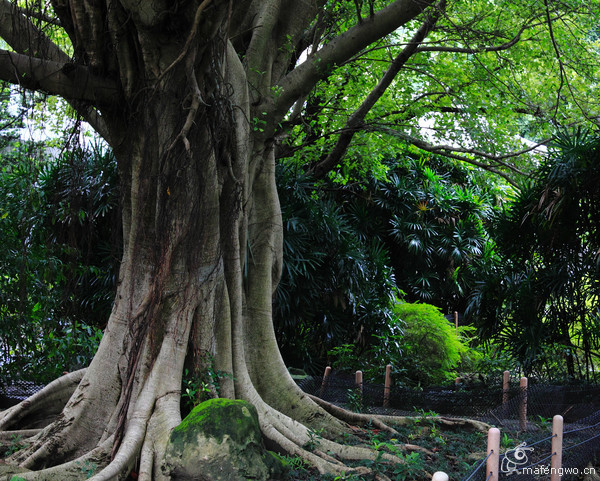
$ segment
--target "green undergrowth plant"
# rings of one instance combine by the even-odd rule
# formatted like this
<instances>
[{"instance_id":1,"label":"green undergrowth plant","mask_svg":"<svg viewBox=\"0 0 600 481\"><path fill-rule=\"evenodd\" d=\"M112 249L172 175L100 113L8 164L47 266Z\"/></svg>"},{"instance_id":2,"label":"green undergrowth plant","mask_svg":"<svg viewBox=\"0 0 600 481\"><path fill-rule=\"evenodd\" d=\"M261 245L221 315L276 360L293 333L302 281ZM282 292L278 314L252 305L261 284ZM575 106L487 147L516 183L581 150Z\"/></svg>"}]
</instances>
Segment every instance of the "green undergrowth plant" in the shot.
<instances>
[{"instance_id":1,"label":"green undergrowth plant","mask_svg":"<svg viewBox=\"0 0 600 481\"><path fill-rule=\"evenodd\" d=\"M182 380L182 388L181 395L183 403L183 411L186 413L190 411L197 405L206 400L220 396L221 384L224 379L233 379L232 374L215 368L214 359L211 355L207 354L203 356L204 360L200 369L192 370L185 368Z\"/></svg>"},{"instance_id":2,"label":"green undergrowth plant","mask_svg":"<svg viewBox=\"0 0 600 481\"><path fill-rule=\"evenodd\" d=\"M361 389L359 387L355 387L347 390L347 405L350 410L357 413L363 412L364 408L363 403L363 397Z\"/></svg>"},{"instance_id":3,"label":"green undergrowth plant","mask_svg":"<svg viewBox=\"0 0 600 481\"><path fill-rule=\"evenodd\" d=\"M380 335L373 336L371 345L361 352L359 348L351 344L343 344L329 351L334 369L341 369L352 371L360 369L364 372L365 378L375 382L382 382L384 373L383 367L388 364L392 364L394 380L399 383L411 386L422 386L442 384L456 377L458 370L471 370L481 358L481 353L469 346L474 329L466 325L457 328L444 317L439 308L429 304L397 301L394 307L394 316Z\"/></svg>"},{"instance_id":4,"label":"green undergrowth plant","mask_svg":"<svg viewBox=\"0 0 600 481\"><path fill-rule=\"evenodd\" d=\"M90 479L95 473L98 469L98 465L94 463L87 460L82 463L83 462L76 462L76 465L79 466L80 471L86 476L86 479Z\"/></svg>"},{"instance_id":5,"label":"green undergrowth plant","mask_svg":"<svg viewBox=\"0 0 600 481\"><path fill-rule=\"evenodd\" d=\"M288 470L288 477L296 477L308 472L308 466L305 462L300 456L282 455L282 459L286 466Z\"/></svg>"},{"instance_id":6,"label":"green undergrowth plant","mask_svg":"<svg viewBox=\"0 0 600 481\"><path fill-rule=\"evenodd\" d=\"M323 432L322 428L318 430L309 430L308 433L309 439L307 443L303 447L309 451L313 451L319 447L321 442Z\"/></svg>"},{"instance_id":7,"label":"green undergrowth plant","mask_svg":"<svg viewBox=\"0 0 600 481\"><path fill-rule=\"evenodd\" d=\"M25 446L22 442L22 437L19 435L13 435L10 440L10 444L5 448L4 453L5 456L9 456L19 451L25 447Z\"/></svg>"},{"instance_id":8,"label":"green undergrowth plant","mask_svg":"<svg viewBox=\"0 0 600 481\"><path fill-rule=\"evenodd\" d=\"M370 481L374 479L389 479L393 481L430 481L432 471L444 471L453 479L462 479L472 472L479 459L479 451L485 448L485 433L464 430L445 430L440 423L437 413L430 411L419 411L413 422L407 425L392 425L396 433L389 433L375 428L370 424L353 430L353 434L345 436L340 442L351 445L361 445L374 451L377 455L373 460L359 460L352 464L352 468L367 467L370 473L362 474L350 470L334 475L322 475L312 468L308 467L298 458L285 456L289 469L284 481ZM311 440L304 448L319 449L319 433L311 432L309 435ZM406 448L407 444L417 445L425 449L421 452L412 451ZM385 454L390 454L398 458L399 462L391 463L385 459Z\"/></svg>"}]
</instances>

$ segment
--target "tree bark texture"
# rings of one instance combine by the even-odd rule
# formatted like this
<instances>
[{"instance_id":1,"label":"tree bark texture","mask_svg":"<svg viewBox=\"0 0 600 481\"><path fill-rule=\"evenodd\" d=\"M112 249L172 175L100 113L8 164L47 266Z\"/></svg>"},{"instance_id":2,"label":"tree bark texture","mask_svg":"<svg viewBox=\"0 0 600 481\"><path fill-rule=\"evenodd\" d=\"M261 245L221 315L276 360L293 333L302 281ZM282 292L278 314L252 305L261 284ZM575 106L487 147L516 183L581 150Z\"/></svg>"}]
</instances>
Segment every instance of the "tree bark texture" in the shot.
<instances>
[{"instance_id":1,"label":"tree bark texture","mask_svg":"<svg viewBox=\"0 0 600 481\"><path fill-rule=\"evenodd\" d=\"M180 423L181 380L185 362L197 371L210 355L217 369L233 375L221 381L221 396L245 399L257 407L264 436L283 451L301 456L324 473L349 469L325 452L345 458L375 458L376 453L323 440L321 454L305 450L310 428L334 437L347 429L343 414L332 415L298 389L288 373L278 349L272 323L272 296L278 282L282 263L282 225L275 181L274 131L286 112L325 75L318 63L344 61L380 37L419 15L429 2L397 0L323 46L298 67L293 64L299 53L294 51L317 20L322 1L310 0L244 0L236 2L194 1L189 2L110 0L103 2L52 0L53 7L75 50L70 60L12 3L0 0L0 18L10 20L0 29L0 33L15 52L0 53L0 77L64 96L97 124L114 151L118 163L122 195L124 247L113 311L97 354L85 373L73 373L47 387L40 398L68 401L57 419L33 438L30 445L10 460L34 471L21 475L24 479L82 479L81 463L92 463L100 468L91 480L124 479L139 458L139 480L164 480L160 465L170 431ZM0 415L0 430L14 429L39 406L37 399ZM367 419L356 414L346 419L355 423ZM22 32L28 33L30 42L24 45ZM41 46L32 54L31 43Z\"/></svg>"}]
</instances>

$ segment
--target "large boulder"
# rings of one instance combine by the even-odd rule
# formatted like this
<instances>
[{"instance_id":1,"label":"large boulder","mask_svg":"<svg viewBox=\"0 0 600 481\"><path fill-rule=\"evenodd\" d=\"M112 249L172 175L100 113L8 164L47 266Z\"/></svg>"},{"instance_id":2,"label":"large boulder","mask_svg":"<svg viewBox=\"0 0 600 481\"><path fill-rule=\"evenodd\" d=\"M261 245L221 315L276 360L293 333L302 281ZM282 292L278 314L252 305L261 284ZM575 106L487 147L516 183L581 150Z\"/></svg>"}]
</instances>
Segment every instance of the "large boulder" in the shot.
<instances>
[{"instance_id":1,"label":"large boulder","mask_svg":"<svg viewBox=\"0 0 600 481\"><path fill-rule=\"evenodd\" d=\"M217 481L267 480L279 477L283 471L283 463L277 455L266 450L263 443L256 408L243 400L211 399L196 406L188 416L172 431L162 465L162 472L172 480Z\"/></svg>"}]
</instances>

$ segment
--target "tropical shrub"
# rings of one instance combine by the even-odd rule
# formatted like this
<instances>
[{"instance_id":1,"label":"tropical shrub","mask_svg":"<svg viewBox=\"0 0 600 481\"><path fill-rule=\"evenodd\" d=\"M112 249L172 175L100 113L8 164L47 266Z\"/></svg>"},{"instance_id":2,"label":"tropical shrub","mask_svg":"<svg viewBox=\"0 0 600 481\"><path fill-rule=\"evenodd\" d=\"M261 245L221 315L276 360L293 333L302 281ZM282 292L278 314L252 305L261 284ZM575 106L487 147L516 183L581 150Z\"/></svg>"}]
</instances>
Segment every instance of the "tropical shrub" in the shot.
<instances>
[{"instance_id":1,"label":"tropical shrub","mask_svg":"<svg viewBox=\"0 0 600 481\"><path fill-rule=\"evenodd\" d=\"M430 384L438 384L455 378L457 371L461 364L473 363L476 353L470 349L468 335L472 333L472 329L467 326L459 326L457 330L453 323L447 320L438 308L432 305L423 303L406 303L398 302L394 310L398 322L404 324L400 356L392 354L391 358L393 363L406 366L405 378L415 383Z\"/></svg>"},{"instance_id":2,"label":"tropical shrub","mask_svg":"<svg viewBox=\"0 0 600 481\"><path fill-rule=\"evenodd\" d=\"M394 306L394 317L366 352L360 353L351 345L338 346L330 351L334 367L349 370L362 369L370 380L381 381L384 366L391 363L396 382L412 386L440 385L456 378L458 368L472 369L480 358L480 354L469 346L470 336L474 330L466 325L456 329L453 323L449 322L437 307L424 303L411 303L398 301Z\"/></svg>"}]
</instances>

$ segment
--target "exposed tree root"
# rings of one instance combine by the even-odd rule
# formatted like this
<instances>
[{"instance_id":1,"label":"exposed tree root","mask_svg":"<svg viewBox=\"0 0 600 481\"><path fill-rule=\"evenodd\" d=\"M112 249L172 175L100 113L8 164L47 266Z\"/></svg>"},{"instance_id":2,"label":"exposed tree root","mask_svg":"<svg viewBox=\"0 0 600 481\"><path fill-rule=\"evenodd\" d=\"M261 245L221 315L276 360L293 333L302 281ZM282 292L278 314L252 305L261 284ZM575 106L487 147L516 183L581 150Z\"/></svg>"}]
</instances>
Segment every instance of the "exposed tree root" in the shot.
<instances>
[{"instance_id":1,"label":"exposed tree root","mask_svg":"<svg viewBox=\"0 0 600 481\"><path fill-rule=\"evenodd\" d=\"M323 400L313 395L309 395L311 399L328 412L343 421L360 425L364 425L370 423L376 428L394 434L398 434L398 432L383 422L379 416L374 415L357 413L351 412L333 404ZM403 418L398 418L400 421L394 424L404 424Z\"/></svg>"},{"instance_id":2,"label":"exposed tree root","mask_svg":"<svg viewBox=\"0 0 600 481\"><path fill-rule=\"evenodd\" d=\"M58 414L66 404L84 375L86 369L82 369L65 375L52 382L26 400L8 409L0 414L0 431L6 431L11 427L19 423L23 426L23 421L26 417L36 415L40 413L49 414Z\"/></svg>"},{"instance_id":3,"label":"exposed tree root","mask_svg":"<svg viewBox=\"0 0 600 481\"><path fill-rule=\"evenodd\" d=\"M358 424L365 424L370 422L376 428L397 434L397 432L385 423L404 426L413 424L418 417L410 416L400 416L367 414L353 413L346 410L310 394L310 396L313 400L327 411L341 419L348 422L354 422ZM429 419L444 427L451 429L459 428L472 429L482 432L486 432L492 427L488 424L477 420L462 418L450 418L442 416L436 416Z\"/></svg>"},{"instance_id":4,"label":"exposed tree root","mask_svg":"<svg viewBox=\"0 0 600 481\"><path fill-rule=\"evenodd\" d=\"M107 463L110 452L110 447L113 440L111 437L95 449L78 458L56 466L37 471L32 471L24 473L19 473L19 477L27 481L78 481L89 478L92 473Z\"/></svg>"},{"instance_id":5,"label":"exposed tree root","mask_svg":"<svg viewBox=\"0 0 600 481\"><path fill-rule=\"evenodd\" d=\"M163 480L160 465L170 430L180 422L179 411L179 393L168 393L156 400L154 391L156 387L152 374L145 384L135 404L131 406L126 433L116 455L111 461L110 453L114 440L114 435L103 440L98 447L75 459L40 471L18 474L27 481L79 480L85 478L95 470L92 481L107 481L125 478L139 458L139 480L144 481ZM348 446L326 438L265 403L247 379L237 385L237 391L246 391L245 397L257 407L262 431L265 437L282 452L297 456L323 474L328 473L343 473L369 474L382 481L390 479L380 473L374 473L364 466L350 467L345 461L375 460L387 463L402 463L403 460L394 455L363 446ZM321 408L344 423L348 422L361 425L368 424L394 434L398 433L385 423L406 425L415 422L413 417L378 416L353 413L311 396L316 414ZM489 427L484 423L471 420L436 417L431 420L449 428L461 428L485 430ZM27 458L21 461L21 466L35 465L39 458L52 455L46 444L42 444ZM25 413L32 409L33 396L24 406L18 406L5 416L13 425L20 416L14 413ZM0 432L0 439L16 434L27 436L36 435L40 430ZM427 450L418 446L402 444L401 449L433 454ZM357 428L347 425L347 433L352 434Z\"/></svg>"},{"instance_id":6,"label":"exposed tree root","mask_svg":"<svg viewBox=\"0 0 600 481\"><path fill-rule=\"evenodd\" d=\"M0 440L4 440L14 438L15 436L21 439L25 438L29 438L38 434L42 429L26 429L24 430L20 430L0 431Z\"/></svg>"},{"instance_id":7,"label":"exposed tree root","mask_svg":"<svg viewBox=\"0 0 600 481\"><path fill-rule=\"evenodd\" d=\"M426 418L432 422L439 424L441 428L450 429L467 429L474 430L486 433L492 426L484 422L465 418L450 418L441 416ZM401 416L397 417L388 415L377 415L376 417L383 422L399 425L411 425L416 419L420 419L419 417Z\"/></svg>"},{"instance_id":8,"label":"exposed tree root","mask_svg":"<svg viewBox=\"0 0 600 481\"><path fill-rule=\"evenodd\" d=\"M320 434L310 430L304 425L270 407L259 398L255 398L256 393L252 393L253 402L258 409L263 435L282 450L289 454L298 456L308 464L314 467L322 474L328 473L369 472L368 468L362 467L354 468L347 465L342 460L369 460L373 461L378 460L391 463L403 463L402 459L387 453L381 453L369 448L361 446L347 446L320 436ZM315 410L320 410L319 406L315 405ZM348 425L347 433L352 432Z\"/></svg>"}]
</instances>

